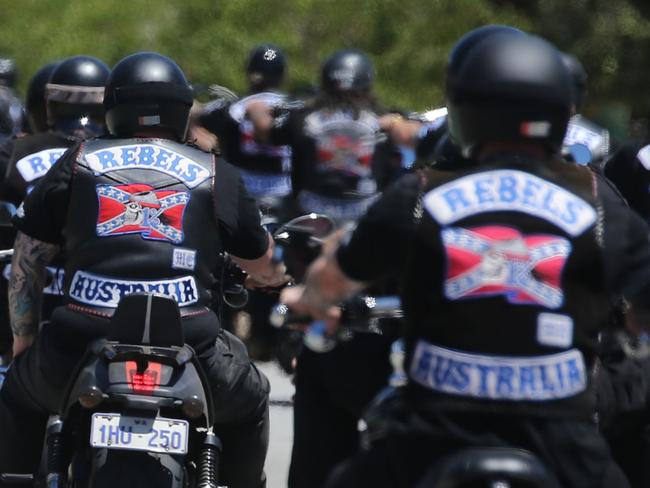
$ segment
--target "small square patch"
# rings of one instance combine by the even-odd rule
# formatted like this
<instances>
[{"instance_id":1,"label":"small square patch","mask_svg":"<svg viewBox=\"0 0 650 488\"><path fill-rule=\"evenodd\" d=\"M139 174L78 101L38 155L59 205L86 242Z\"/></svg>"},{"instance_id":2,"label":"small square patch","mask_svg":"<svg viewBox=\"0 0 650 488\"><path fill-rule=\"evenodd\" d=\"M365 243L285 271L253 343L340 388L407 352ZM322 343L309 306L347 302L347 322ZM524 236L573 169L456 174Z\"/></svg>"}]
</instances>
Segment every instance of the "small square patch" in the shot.
<instances>
[{"instance_id":1,"label":"small square patch","mask_svg":"<svg viewBox=\"0 0 650 488\"><path fill-rule=\"evenodd\" d=\"M573 341L573 322L572 318L566 315L547 313L540 313L538 316L537 331L537 340L539 344L554 347L568 347L572 345Z\"/></svg>"},{"instance_id":2,"label":"small square patch","mask_svg":"<svg viewBox=\"0 0 650 488\"><path fill-rule=\"evenodd\" d=\"M193 270L195 269L196 261L196 252L195 250L180 248L174 248L173 253L172 268L176 269Z\"/></svg>"}]
</instances>

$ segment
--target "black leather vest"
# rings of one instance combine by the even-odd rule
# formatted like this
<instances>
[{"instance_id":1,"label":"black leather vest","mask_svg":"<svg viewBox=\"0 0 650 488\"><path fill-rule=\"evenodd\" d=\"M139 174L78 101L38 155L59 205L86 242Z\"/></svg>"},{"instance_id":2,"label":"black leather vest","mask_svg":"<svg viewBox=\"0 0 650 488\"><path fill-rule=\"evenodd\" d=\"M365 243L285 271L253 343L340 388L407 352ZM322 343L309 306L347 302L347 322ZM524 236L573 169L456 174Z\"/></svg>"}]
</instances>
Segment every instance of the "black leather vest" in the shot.
<instances>
[{"instance_id":1,"label":"black leather vest","mask_svg":"<svg viewBox=\"0 0 650 488\"><path fill-rule=\"evenodd\" d=\"M314 142L313 171L306 176L305 190L320 195L338 198L360 199L369 197L377 193L377 184L373 176L371 164L379 128L376 114L363 109L356 118L347 110L330 110L320 109L307 114L304 120L304 134Z\"/></svg>"},{"instance_id":2,"label":"black leather vest","mask_svg":"<svg viewBox=\"0 0 650 488\"><path fill-rule=\"evenodd\" d=\"M212 273L216 266L217 254L221 248L213 197L215 160L212 155L189 146L158 139L97 139L82 144L76 157L67 223L64 233L68 258L66 270L66 288L69 301L79 310L110 314L123 294L141 291L161 293L175 298L183 315L204 308L210 301L209 289L214 281Z\"/></svg>"},{"instance_id":3,"label":"black leather vest","mask_svg":"<svg viewBox=\"0 0 650 488\"><path fill-rule=\"evenodd\" d=\"M547 162L499 163L456 174L432 172L429 186L422 197L422 215L410 258L403 290L405 313L410 319L407 328L407 364L412 391L441 405L449 403L456 408L494 409L502 413L514 410L545 415L573 415L585 418L592 412L589 376L597 333L604 328L609 312L608 294L604 282L604 266L600 240L601 210L592 195L592 175L588 170L557 161Z\"/></svg>"},{"instance_id":4,"label":"black leather vest","mask_svg":"<svg viewBox=\"0 0 650 488\"><path fill-rule=\"evenodd\" d=\"M30 190L47 172L51 167L67 149L77 142L74 138L70 138L58 133L44 132L15 140L13 152L7 170L5 178L5 186L3 190L4 199L16 205L20 204Z\"/></svg>"}]
</instances>

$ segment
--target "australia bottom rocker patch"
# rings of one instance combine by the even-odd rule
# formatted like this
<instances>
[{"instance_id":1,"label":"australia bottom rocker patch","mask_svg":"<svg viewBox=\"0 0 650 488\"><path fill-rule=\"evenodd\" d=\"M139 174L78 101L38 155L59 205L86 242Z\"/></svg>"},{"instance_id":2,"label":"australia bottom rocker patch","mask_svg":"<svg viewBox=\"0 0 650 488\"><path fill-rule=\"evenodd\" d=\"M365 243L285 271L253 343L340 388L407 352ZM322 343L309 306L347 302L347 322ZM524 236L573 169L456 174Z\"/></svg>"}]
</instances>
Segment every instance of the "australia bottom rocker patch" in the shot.
<instances>
[{"instance_id":1,"label":"australia bottom rocker patch","mask_svg":"<svg viewBox=\"0 0 650 488\"><path fill-rule=\"evenodd\" d=\"M96 231L99 237L139 233L145 239L168 241L177 244L182 243L184 238L183 229L183 215L190 198L190 193L172 190L154 190L151 186L143 184L107 185L101 184L96 187L99 203L98 215Z\"/></svg>"},{"instance_id":2,"label":"australia bottom rocker patch","mask_svg":"<svg viewBox=\"0 0 650 488\"><path fill-rule=\"evenodd\" d=\"M447 272L444 287L446 297L451 300L501 295L511 304L536 304L552 309L562 307L564 296L561 284L562 272L571 250L571 244L569 240L557 236L536 234L526 235L513 228L502 226L485 226L470 228L451 227L442 230L442 238L447 257Z\"/></svg>"},{"instance_id":3,"label":"australia bottom rocker patch","mask_svg":"<svg viewBox=\"0 0 650 488\"><path fill-rule=\"evenodd\" d=\"M78 270L74 275L70 285L69 296L76 301L93 306L115 308L123 297L128 294L141 292L150 293L159 293L174 298L179 307L184 307L198 302L199 293L193 276L187 276L176 278L149 281L139 280L127 280L93 274Z\"/></svg>"}]
</instances>

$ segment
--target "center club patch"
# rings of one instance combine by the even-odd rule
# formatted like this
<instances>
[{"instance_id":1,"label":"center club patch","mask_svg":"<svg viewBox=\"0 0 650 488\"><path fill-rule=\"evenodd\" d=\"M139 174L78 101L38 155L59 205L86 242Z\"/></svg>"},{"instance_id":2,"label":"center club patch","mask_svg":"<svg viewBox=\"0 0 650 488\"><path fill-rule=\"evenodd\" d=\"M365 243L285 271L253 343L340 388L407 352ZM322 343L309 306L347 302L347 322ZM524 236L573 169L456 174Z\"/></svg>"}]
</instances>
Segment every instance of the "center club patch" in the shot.
<instances>
[{"instance_id":1,"label":"center club patch","mask_svg":"<svg viewBox=\"0 0 650 488\"><path fill-rule=\"evenodd\" d=\"M457 227L447 228L442 231L442 237L447 257L447 274L444 285L445 296L450 300L454 300L492 296L503 296L510 304L533 304L552 309L560 308L565 300L561 282L563 268L572 248L569 240L556 236L536 234L526 235L513 228L502 226L486 226L466 229Z\"/></svg>"},{"instance_id":2,"label":"center club patch","mask_svg":"<svg viewBox=\"0 0 650 488\"><path fill-rule=\"evenodd\" d=\"M183 225L183 217L186 206L190 198L190 193L171 190L154 190L151 186L143 184L130 184L114 186L101 184L96 187L99 203L96 231L98 236L103 237L130 234L141 234L142 239L168 241L178 245L184 241Z\"/></svg>"}]
</instances>

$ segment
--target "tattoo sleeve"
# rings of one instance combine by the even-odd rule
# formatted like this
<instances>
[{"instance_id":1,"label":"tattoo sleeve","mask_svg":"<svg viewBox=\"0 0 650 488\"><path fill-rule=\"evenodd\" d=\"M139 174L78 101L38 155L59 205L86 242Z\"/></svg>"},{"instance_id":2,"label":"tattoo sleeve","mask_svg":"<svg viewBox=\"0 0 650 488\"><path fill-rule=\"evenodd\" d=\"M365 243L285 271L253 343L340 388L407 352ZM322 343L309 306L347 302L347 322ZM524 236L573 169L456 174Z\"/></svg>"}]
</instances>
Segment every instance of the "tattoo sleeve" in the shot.
<instances>
[{"instance_id":1,"label":"tattoo sleeve","mask_svg":"<svg viewBox=\"0 0 650 488\"><path fill-rule=\"evenodd\" d=\"M59 250L59 246L34 239L18 231L14 245L14 249L8 293L10 322L14 336L22 336L33 335L38 331L43 293L46 275L46 266Z\"/></svg>"}]
</instances>

